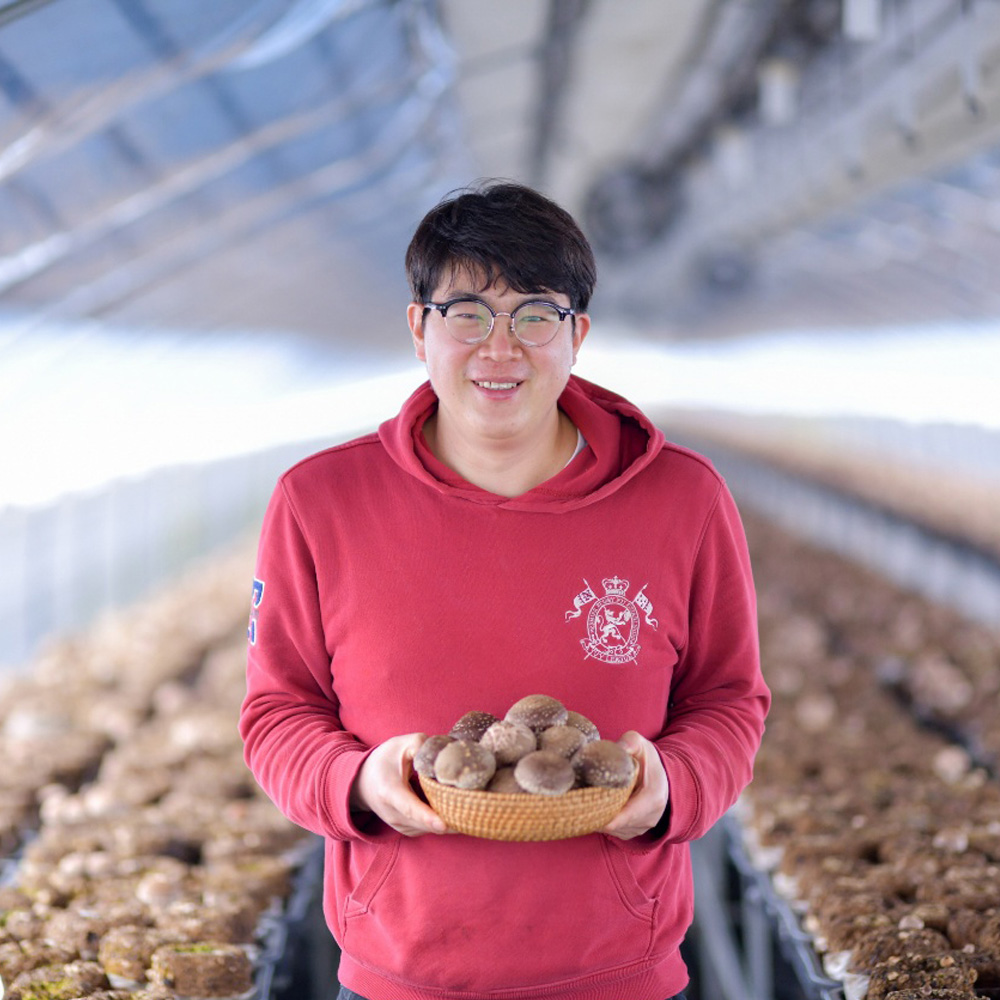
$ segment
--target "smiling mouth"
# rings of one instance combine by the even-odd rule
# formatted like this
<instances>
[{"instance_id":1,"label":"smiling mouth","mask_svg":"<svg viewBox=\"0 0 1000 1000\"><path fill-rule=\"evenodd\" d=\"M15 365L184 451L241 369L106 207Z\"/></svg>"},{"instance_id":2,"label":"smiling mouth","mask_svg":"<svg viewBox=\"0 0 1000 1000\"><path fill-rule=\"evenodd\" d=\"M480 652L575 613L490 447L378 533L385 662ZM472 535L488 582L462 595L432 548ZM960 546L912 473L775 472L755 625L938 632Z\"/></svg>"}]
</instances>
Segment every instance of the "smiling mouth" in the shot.
<instances>
[{"instance_id":1,"label":"smiling mouth","mask_svg":"<svg viewBox=\"0 0 1000 1000\"><path fill-rule=\"evenodd\" d=\"M515 388L521 383L508 381L503 382L493 381L475 381L475 384L479 387L492 390L506 390Z\"/></svg>"}]
</instances>

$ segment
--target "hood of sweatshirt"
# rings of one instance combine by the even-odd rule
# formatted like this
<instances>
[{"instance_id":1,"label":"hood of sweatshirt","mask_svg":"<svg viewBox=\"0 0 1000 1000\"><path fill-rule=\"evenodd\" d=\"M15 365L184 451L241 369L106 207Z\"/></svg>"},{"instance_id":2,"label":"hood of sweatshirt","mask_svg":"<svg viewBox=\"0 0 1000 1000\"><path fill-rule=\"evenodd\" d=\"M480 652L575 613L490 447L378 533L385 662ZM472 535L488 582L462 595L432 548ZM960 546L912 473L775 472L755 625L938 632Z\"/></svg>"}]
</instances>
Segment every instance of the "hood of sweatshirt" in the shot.
<instances>
[{"instance_id":1,"label":"hood of sweatshirt","mask_svg":"<svg viewBox=\"0 0 1000 1000\"><path fill-rule=\"evenodd\" d=\"M557 403L585 437L587 445L562 471L525 494L510 498L491 493L466 481L436 459L426 444L421 428L437 407L437 398L428 381L419 387L404 404L398 415L379 426L378 437L394 461L405 471L432 488L459 500L514 510L558 513L595 503L619 489L654 459L664 445L664 436L635 405L613 392L572 375Z\"/></svg>"}]
</instances>

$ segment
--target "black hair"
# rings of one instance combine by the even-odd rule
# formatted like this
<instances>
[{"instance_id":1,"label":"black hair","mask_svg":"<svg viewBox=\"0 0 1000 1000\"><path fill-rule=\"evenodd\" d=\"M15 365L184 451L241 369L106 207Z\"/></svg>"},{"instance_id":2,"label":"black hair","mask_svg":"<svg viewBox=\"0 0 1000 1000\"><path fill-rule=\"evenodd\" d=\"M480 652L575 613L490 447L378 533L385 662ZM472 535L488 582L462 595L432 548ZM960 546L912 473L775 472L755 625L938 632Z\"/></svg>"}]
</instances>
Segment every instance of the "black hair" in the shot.
<instances>
[{"instance_id":1,"label":"black hair","mask_svg":"<svg viewBox=\"0 0 1000 1000\"><path fill-rule=\"evenodd\" d=\"M449 194L423 217L407 249L405 263L414 302L428 302L443 278L455 269L484 276L483 289L499 282L520 293L529 294L546 290L566 294L574 311L585 311L596 281L596 266L591 246L570 213L530 187L507 181L487 181Z\"/></svg>"}]
</instances>

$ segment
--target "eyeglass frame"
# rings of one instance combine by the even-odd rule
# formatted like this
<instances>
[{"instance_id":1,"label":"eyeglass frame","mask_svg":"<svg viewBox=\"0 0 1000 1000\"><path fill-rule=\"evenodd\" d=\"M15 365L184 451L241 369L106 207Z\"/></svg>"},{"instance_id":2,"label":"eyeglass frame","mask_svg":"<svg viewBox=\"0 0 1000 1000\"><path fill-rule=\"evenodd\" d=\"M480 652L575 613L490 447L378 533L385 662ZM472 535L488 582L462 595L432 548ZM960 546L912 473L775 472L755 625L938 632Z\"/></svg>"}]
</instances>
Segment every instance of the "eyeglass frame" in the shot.
<instances>
[{"instance_id":1,"label":"eyeglass frame","mask_svg":"<svg viewBox=\"0 0 1000 1000\"><path fill-rule=\"evenodd\" d=\"M443 303L425 302L421 303L425 317L428 310L433 309L440 313L447 329L447 309L460 302L473 302L483 305L491 314L490 325L483 337L474 341L465 341L451 335L456 342L471 346L477 346L486 342L492 333L498 316L503 315L510 317L509 330L522 347L531 348L548 346L558 333L558 328L550 339L540 344L525 343L517 333L514 316L523 308L530 305L541 305L550 306L558 313L560 325L568 317L571 317L575 329L575 320L577 313L573 308L562 307L548 299L530 299L521 303L510 312L494 310L488 302L475 296L458 296Z\"/></svg>"}]
</instances>

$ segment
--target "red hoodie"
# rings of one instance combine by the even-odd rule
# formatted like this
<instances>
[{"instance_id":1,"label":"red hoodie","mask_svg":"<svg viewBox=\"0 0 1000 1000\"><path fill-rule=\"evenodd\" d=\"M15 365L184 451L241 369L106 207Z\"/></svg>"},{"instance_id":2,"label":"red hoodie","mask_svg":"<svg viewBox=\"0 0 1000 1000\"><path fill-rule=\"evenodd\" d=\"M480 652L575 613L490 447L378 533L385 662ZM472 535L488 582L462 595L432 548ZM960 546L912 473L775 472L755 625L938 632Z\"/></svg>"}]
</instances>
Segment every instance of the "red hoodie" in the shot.
<instances>
[{"instance_id":1,"label":"red hoodie","mask_svg":"<svg viewBox=\"0 0 1000 1000\"><path fill-rule=\"evenodd\" d=\"M340 982L371 1000L660 1000L684 989L688 975L677 950L691 921L693 904L688 842L700 836L726 811L749 780L770 699L759 672L754 589L741 525L730 495L707 459L669 443L633 404L573 376L559 402L589 444L560 474L513 500L488 493L460 479L432 457L419 431L437 402L427 383L378 432L307 458L281 477L264 520L254 587L246 696L240 722L248 763L264 789L290 819L326 838L325 914L342 951ZM349 790L369 748L393 736L416 732L441 733L472 708L502 716L513 702L533 692L552 695L593 720L607 739L633 728L656 743L670 782L666 828L629 842L599 834L555 842L505 843L459 835L403 837L374 817L350 813Z\"/></svg>"}]
</instances>

